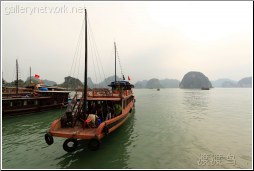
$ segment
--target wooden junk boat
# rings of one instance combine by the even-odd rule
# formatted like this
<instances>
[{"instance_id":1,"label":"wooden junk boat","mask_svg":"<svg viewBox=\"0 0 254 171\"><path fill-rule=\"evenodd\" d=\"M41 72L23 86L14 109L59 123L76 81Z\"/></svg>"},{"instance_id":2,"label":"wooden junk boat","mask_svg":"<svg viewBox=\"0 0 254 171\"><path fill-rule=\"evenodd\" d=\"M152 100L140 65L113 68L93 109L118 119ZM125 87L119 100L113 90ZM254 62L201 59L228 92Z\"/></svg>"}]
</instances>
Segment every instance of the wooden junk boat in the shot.
<instances>
[{"instance_id":1,"label":"wooden junk boat","mask_svg":"<svg viewBox=\"0 0 254 171\"><path fill-rule=\"evenodd\" d=\"M48 145L52 145L54 141L53 137L58 137L67 138L63 144L63 149L68 152L76 151L75 150L78 144L78 140L88 140L88 148L91 150L97 150L100 146L102 138L114 131L124 123L130 115L134 106L135 101L132 89L134 86L127 81L116 81L116 68L115 70L115 80L109 85L111 89L106 88L88 89L87 86L87 44L85 41L85 76L84 87L80 101L77 99L78 95L78 91L74 96L71 102L68 106L65 112L61 117L57 119L51 124L50 128L45 135L45 140ZM97 108L97 115L93 110L95 105ZM105 113L113 115L111 117L105 116ZM87 27L85 30L85 36L87 39ZM86 11L85 11L85 24L87 20ZM116 61L114 66L116 67Z\"/></svg>"},{"instance_id":2,"label":"wooden junk boat","mask_svg":"<svg viewBox=\"0 0 254 171\"><path fill-rule=\"evenodd\" d=\"M2 115L3 117L10 116L22 115L31 113L44 111L51 110L64 107L64 104L67 104L70 91L66 91L66 89L64 88L53 86L47 86L44 84L32 84L30 79L30 83L28 86L24 87L19 87L18 80L18 62L16 59L16 70L17 74L16 83L16 87L9 87L3 86L2 89ZM31 68L30 70L30 77L31 79Z\"/></svg>"},{"instance_id":3,"label":"wooden junk boat","mask_svg":"<svg viewBox=\"0 0 254 171\"><path fill-rule=\"evenodd\" d=\"M42 84L36 84L38 85L31 86L24 88L18 88L18 90L14 87L3 87L2 98L2 115L3 117L10 116L22 115L31 113L44 111L51 110L64 107L64 104L67 104L68 100L69 92L59 87L52 87L46 86Z\"/></svg>"}]
</instances>

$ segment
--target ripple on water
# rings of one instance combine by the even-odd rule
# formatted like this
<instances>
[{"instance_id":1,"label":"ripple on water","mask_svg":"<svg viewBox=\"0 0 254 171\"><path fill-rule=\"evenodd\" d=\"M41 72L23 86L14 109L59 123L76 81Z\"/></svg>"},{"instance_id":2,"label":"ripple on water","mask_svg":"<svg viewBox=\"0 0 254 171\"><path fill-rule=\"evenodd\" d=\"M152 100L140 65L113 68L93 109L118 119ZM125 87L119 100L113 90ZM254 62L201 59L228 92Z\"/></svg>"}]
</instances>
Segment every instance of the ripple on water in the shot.
<instances>
[{"instance_id":1,"label":"ripple on water","mask_svg":"<svg viewBox=\"0 0 254 171\"><path fill-rule=\"evenodd\" d=\"M85 169L108 168L117 169L143 168L152 169L205 169L252 168L252 162L251 154L252 144L252 100L251 89L214 89L211 91L172 89L161 89L161 91L147 90L135 90L137 101L135 105L135 113L116 131L103 139L101 147L98 151L88 151L87 142L80 142L78 150L72 153L65 152L62 147L64 139L55 137L53 145L49 146L44 142L44 134L49 128L53 120L60 116L62 111L50 111L26 116L3 119L3 123L2 127L3 135L2 146L3 168L10 169ZM237 165L224 164L218 167L204 166L199 166L197 162L202 154L222 154L226 155L230 153L236 157Z\"/></svg>"}]
</instances>

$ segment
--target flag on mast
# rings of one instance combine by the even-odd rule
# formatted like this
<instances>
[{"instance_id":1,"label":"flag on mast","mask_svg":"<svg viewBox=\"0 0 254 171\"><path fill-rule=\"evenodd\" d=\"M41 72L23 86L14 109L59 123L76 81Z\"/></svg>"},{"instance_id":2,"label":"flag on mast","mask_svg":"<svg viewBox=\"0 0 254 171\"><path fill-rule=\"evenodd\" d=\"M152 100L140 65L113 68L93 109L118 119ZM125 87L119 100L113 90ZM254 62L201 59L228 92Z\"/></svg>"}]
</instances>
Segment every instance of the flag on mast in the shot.
<instances>
[{"instance_id":1,"label":"flag on mast","mask_svg":"<svg viewBox=\"0 0 254 171\"><path fill-rule=\"evenodd\" d=\"M129 82L131 79L129 75L128 78Z\"/></svg>"},{"instance_id":2,"label":"flag on mast","mask_svg":"<svg viewBox=\"0 0 254 171\"><path fill-rule=\"evenodd\" d=\"M41 77L37 74L36 73L34 77L37 78Z\"/></svg>"}]
</instances>

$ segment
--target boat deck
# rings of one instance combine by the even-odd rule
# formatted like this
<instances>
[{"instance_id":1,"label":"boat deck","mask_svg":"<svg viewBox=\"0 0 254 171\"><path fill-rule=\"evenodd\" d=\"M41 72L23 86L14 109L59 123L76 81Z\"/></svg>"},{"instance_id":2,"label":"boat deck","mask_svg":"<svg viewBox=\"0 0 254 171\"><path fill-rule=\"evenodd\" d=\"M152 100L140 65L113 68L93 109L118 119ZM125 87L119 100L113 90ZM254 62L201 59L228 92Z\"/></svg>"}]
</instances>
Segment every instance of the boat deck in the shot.
<instances>
[{"instance_id":1,"label":"boat deck","mask_svg":"<svg viewBox=\"0 0 254 171\"><path fill-rule=\"evenodd\" d=\"M107 100L118 101L122 99L123 98L129 97L129 96L133 95L133 94L132 90L120 90L122 91L117 90L113 90L113 91L108 89L102 88L95 88L91 90L86 91L88 92L87 93L88 100ZM80 99L83 97L83 91L79 90L75 92L80 92L80 94L77 94L77 98Z\"/></svg>"},{"instance_id":2,"label":"boat deck","mask_svg":"<svg viewBox=\"0 0 254 171\"><path fill-rule=\"evenodd\" d=\"M61 137L69 138L86 139L90 139L95 137L97 128L87 128L77 127L77 126L73 128L59 128L57 129L52 132L51 132L54 136Z\"/></svg>"}]
</instances>

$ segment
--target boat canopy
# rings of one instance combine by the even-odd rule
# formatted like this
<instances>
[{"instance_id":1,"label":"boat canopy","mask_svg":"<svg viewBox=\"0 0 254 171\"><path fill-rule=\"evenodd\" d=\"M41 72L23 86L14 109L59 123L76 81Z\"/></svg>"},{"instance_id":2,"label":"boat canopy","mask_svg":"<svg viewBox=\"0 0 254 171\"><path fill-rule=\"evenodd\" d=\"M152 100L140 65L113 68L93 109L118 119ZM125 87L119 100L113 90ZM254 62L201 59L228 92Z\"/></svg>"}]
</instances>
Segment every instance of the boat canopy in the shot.
<instances>
[{"instance_id":1,"label":"boat canopy","mask_svg":"<svg viewBox=\"0 0 254 171\"><path fill-rule=\"evenodd\" d=\"M113 81L115 82L111 82L111 84L107 86L114 88L112 87L120 87L118 86L123 87L127 87L125 86L132 88L134 88L134 85L133 85L127 81L115 81L117 82Z\"/></svg>"}]
</instances>

